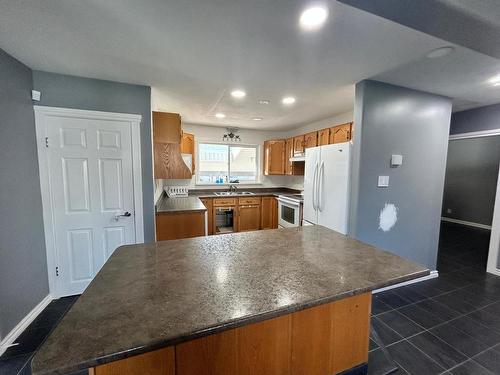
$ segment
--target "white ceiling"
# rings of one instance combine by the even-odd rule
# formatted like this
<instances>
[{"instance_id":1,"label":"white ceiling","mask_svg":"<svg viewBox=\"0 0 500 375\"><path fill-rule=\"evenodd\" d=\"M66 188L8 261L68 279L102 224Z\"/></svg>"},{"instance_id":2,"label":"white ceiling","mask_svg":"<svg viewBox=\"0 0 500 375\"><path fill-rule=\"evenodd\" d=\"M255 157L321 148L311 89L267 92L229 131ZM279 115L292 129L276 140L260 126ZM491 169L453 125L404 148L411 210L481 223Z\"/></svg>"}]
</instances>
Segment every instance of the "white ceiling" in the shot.
<instances>
[{"instance_id":1,"label":"white ceiling","mask_svg":"<svg viewBox=\"0 0 500 375\"><path fill-rule=\"evenodd\" d=\"M56 0L1 0L0 5L0 47L34 69L153 86L153 109L182 113L183 121L200 124L225 125L271 130L284 130L353 109L354 83L371 77L454 97L467 107L500 99L496 91L483 93L480 83L484 76L499 69L498 60L462 48L442 61L424 59L425 54L431 49L448 44L436 38L334 1L329 1L330 17L324 28L314 34L300 31L297 21L301 10L311 2L303 0L97 0L76 1ZM228 93L234 88L244 88L248 96L242 101L234 101ZM279 102L283 95L297 96L297 104L286 108ZM213 116L217 112L225 112L228 118L220 120ZM268 99L272 103L266 106L258 103L258 99ZM264 121L254 122L252 117L263 117ZM474 82L479 84L473 91L468 89Z\"/></svg>"},{"instance_id":2,"label":"white ceiling","mask_svg":"<svg viewBox=\"0 0 500 375\"><path fill-rule=\"evenodd\" d=\"M454 8L479 20L485 22L489 23L494 26L500 26L500 5L498 0L437 0L440 2L450 7Z\"/></svg>"}]
</instances>

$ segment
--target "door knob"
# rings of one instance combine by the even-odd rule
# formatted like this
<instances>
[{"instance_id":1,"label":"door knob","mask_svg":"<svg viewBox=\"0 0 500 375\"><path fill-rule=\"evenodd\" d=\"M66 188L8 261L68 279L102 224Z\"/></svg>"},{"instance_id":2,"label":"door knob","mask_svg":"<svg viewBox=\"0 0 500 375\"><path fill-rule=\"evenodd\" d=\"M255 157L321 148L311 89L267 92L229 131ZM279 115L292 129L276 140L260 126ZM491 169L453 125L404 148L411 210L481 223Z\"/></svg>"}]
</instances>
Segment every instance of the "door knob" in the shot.
<instances>
[{"instance_id":1,"label":"door knob","mask_svg":"<svg viewBox=\"0 0 500 375\"><path fill-rule=\"evenodd\" d=\"M117 221L121 218L119 217L130 217L131 215L131 213L127 211L125 213L121 214L118 215L118 214L114 216L115 221Z\"/></svg>"}]
</instances>

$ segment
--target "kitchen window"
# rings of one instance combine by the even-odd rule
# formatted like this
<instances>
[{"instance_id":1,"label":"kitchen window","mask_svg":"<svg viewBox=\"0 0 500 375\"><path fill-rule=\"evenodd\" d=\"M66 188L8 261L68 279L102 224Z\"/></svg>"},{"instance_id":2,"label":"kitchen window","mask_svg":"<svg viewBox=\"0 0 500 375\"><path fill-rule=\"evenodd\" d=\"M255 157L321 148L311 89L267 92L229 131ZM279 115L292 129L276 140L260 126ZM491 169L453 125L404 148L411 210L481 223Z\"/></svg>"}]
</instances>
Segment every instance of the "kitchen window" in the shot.
<instances>
[{"instance_id":1,"label":"kitchen window","mask_svg":"<svg viewBox=\"0 0 500 375\"><path fill-rule=\"evenodd\" d=\"M210 184L220 184L239 183L243 184L254 183L259 183L258 162L258 145L234 145L207 143L198 143L198 152L197 184L209 185Z\"/></svg>"}]
</instances>

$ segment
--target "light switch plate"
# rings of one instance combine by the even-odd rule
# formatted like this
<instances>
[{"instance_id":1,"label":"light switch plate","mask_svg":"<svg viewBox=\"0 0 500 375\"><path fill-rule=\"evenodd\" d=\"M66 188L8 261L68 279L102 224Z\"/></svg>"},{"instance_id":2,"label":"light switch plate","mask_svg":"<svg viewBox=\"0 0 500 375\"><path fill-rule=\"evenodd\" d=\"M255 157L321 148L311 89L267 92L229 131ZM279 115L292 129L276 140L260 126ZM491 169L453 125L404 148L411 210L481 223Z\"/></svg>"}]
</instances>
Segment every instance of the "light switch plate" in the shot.
<instances>
[{"instance_id":1,"label":"light switch plate","mask_svg":"<svg viewBox=\"0 0 500 375\"><path fill-rule=\"evenodd\" d=\"M391 157L391 166L393 166L393 167L402 165L403 156L401 155L393 154Z\"/></svg>"},{"instance_id":2,"label":"light switch plate","mask_svg":"<svg viewBox=\"0 0 500 375\"><path fill-rule=\"evenodd\" d=\"M389 176L378 176L378 187L388 187L389 185Z\"/></svg>"}]
</instances>

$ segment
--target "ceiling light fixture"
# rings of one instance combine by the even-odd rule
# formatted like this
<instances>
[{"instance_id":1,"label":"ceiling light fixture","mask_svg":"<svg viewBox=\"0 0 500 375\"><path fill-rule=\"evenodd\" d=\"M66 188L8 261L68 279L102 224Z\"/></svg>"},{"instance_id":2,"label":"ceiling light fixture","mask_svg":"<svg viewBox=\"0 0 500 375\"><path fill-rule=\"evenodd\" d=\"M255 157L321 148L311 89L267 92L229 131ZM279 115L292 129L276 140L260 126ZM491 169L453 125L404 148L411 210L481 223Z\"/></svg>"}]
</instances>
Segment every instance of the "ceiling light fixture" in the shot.
<instances>
[{"instance_id":1,"label":"ceiling light fixture","mask_svg":"<svg viewBox=\"0 0 500 375\"><path fill-rule=\"evenodd\" d=\"M494 86L500 86L500 75L497 75L493 77L488 80L488 82Z\"/></svg>"},{"instance_id":2,"label":"ceiling light fixture","mask_svg":"<svg viewBox=\"0 0 500 375\"><path fill-rule=\"evenodd\" d=\"M438 58L446 56L454 52L455 48L456 47L450 46L444 46L446 47L442 47L429 51L425 57L433 59L434 58Z\"/></svg>"},{"instance_id":3,"label":"ceiling light fixture","mask_svg":"<svg viewBox=\"0 0 500 375\"><path fill-rule=\"evenodd\" d=\"M231 92L231 96L238 99L244 98L246 95L245 91L241 90L237 89L239 90L234 90Z\"/></svg>"},{"instance_id":4,"label":"ceiling light fixture","mask_svg":"<svg viewBox=\"0 0 500 375\"><path fill-rule=\"evenodd\" d=\"M222 119L226 117L227 116L223 113L216 113L215 116L217 118Z\"/></svg>"},{"instance_id":5,"label":"ceiling light fixture","mask_svg":"<svg viewBox=\"0 0 500 375\"><path fill-rule=\"evenodd\" d=\"M261 99L260 101L259 99L259 104L266 105L270 104L270 101L269 100Z\"/></svg>"},{"instance_id":6,"label":"ceiling light fixture","mask_svg":"<svg viewBox=\"0 0 500 375\"><path fill-rule=\"evenodd\" d=\"M299 23L302 29L308 31L313 31L318 29L324 24L328 17L328 8L319 6L315 6L306 9L302 12L299 19Z\"/></svg>"},{"instance_id":7,"label":"ceiling light fixture","mask_svg":"<svg viewBox=\"0 0 500 375\"><path fill-rule=\"evenodd\" d=\"M285 96L282 100L282 103L286 105L291 105L295 103L296 101L296 99L294 97L290 96L286 97Z\"/></svg>"},{"instance_id":8,"label":"ceiling light fixture","mask_svg":"<svg viewBox=\"0 0 500 375\"><path fill-rule=\"evenodd\" d=\"M264 119L261 117L255 117L251 119L254 121L261 121Z\"/></svg>"}]
</instances>

